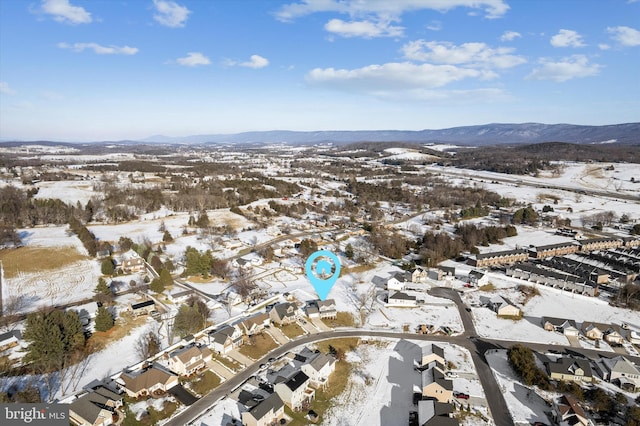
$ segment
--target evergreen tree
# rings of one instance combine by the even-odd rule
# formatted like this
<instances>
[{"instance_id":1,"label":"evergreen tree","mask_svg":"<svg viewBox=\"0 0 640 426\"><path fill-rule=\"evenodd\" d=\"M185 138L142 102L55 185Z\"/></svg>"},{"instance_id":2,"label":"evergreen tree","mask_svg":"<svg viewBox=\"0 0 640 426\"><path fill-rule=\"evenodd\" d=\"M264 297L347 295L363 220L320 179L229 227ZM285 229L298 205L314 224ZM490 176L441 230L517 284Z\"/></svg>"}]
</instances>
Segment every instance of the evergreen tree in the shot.
<instances>
[{"instance_id":1,"label":"evergreen tree","mask_svg":"<svg viewBox=\"0 0 640 426\"><path fill-rule=\"evenodd\" d=\"M94 291L95 295L95 300L99 302L104 303L111 301L113 297L113 294L110 288L107 284L104 278L100 277L97 285Z\"/></svg>"},{"instance_id":2,"label":"evergreen tree","mask_svg":"<svg viewBox=\"0 0 640 426\"><path fill-rule=\"evenodd\" d=\"M114 324L114 319L112 314L105 307L101 306L98 309L95 319L95 326L96 330L101 331L106 331L112 328Z\"/></svg>"},{"instance_id":3,"label":"evergreen tree","mask_svg":"<svg viewBox=\"0 0 640 426\"><path fill-rule=\"evenodd\" d=\"M162 281L158 278L154 278L151 282L149 288L156 293L162 293L165 289L165 287Z\"/></svg>"},{"instance_id":4,"label":"evergreen tree","mask_svg":"<svg viewBox=\"0 0 640 426\"><path fill-rule=\"evenodd\" d=\"M163 236L163 242L172 242L173 240L173 238L171 234L168 230L165 230Z\"/></svg>"},{"instance_id":5,"label":"evergreen tree","mask_svg":"<svg viewBox=\"0 0 640 426\"><path fill-rule=\"evenodd\" d=\"M352 259L354 255L354 252L353 247L349 242L345 248L345 255L348 259Z\"/></svg>"},{"instance_id":6,"label":"evergreen tree","mask_svg":"<svg viewBox=\"0 0 640 426\"><path fill-rule=\"evenodd\" d=\"M104 259L101 265L101 271L103 275L108 275L110 276L114 274L114 267L113 260L110 258L106 258L108 259Z\"/></svg>"},{"instance_id":7,"label":"evergreen tree","mask_svg":"<svg viewBox=\"0 0 640 426\"><path fill-rule=\"evenodd\" d=\"M85 342L85 338L81 322L77 312L72 310L66 312L62 310L55 310L48 312L39 312L28 314L23 335L24 340L29 342L24 360L48 367L61 365L64 355L82 348Z\"/></svg>"}]
</instances>

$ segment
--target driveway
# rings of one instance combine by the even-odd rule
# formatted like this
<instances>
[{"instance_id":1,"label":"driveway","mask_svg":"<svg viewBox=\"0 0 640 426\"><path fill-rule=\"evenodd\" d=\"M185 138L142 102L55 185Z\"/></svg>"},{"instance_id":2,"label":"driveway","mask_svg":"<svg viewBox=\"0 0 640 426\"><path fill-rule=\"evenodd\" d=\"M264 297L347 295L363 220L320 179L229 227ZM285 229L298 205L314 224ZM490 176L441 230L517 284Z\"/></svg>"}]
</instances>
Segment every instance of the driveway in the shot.
<instances>
[{"instance_id":1,"label":"driveway","mask_svg":"<svg viewBox=\"0 0 640 426\"><path fill-rule=\"evenodd\" d=\"M324 323L321 319L317 318L314 318L310 320L313 325L321 331L331 331L331 328Z\"/></svg>"},{"instance_id":2,"label":"driveway","mask_svg":"<svg viewBox=\"0 0 640 426\"><path fill-rule=\"evenodd\" d=\"M209 369L223 379L223 381L233 378L235 374L224 366L216 361L212 360L207 362L206 364Z\"/></svg>"},{"instance_id":3,"label":"driveway","mask_svg":"<svg viewBox=\"0 0 640 426\"><path fill-rule=\"evenodd\" d=\"M290 340L281 330L280 328L273 326L271 328L267 329L265 329L265 332L271 336L279 345L287 344Z\"/></svg>"},{"instance_id":4,"label":"driveway","mask_svg":"<svg viewBox=\"0 0 640 426\"><path fill-rule=\"evenodd\" d=\"M168 390L168 393L174 396L181 403L186 406L190 406L195 403L198 399L183 387L182 385L178 384Z\"/></svg>"},{"instance_id":5,"label":"driveway","mask_svg":"<svg viewBox=\"0 0 640 426\"><path fill-rule=\"evenodd\" d=\"M575 347L579 348L581 347L578 336L573 336L565 335L571 347Z\"/></svg>"},{"instance_id":6,"label":"driveway","mask_svg":"<svg viewBox=\"0 0 640 426\"><path fill-rule=\"evenodd\" d=\"M300 320L296 323L300 326L308 333L311 334L317 334L319 331L313 324L306 320Z\"/></svg>"},{"instance_id":7,"label":"driveway","mask_svg":"<svg viewBox=\"0 0 640 426\"><path fill-rule=\"evenodd\" d=\"M241 353L240 353L238 349L233 349L227 353L227 355L240 363L245 366L249 366L253 364L255 361L246 356Z\"/></svg>"}]
</instances>

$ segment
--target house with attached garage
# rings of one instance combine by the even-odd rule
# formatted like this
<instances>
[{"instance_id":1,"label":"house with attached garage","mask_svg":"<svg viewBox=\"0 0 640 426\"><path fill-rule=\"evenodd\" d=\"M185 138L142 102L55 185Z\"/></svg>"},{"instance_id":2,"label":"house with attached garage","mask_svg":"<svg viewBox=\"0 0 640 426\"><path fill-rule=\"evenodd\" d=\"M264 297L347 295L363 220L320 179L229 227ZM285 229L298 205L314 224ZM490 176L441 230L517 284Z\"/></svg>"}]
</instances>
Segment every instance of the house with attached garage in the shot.
<instances>
[{"instance_id":1,"label":"house with attached garage","mask_svg":"<svg viewBox=\"0 0 640 426\"><path fill-rule=\"evenodd\" d=\"M425 269L421 267L416 267L410 271L411 277L411 282L414 283L423 283L427 281L428 275L428 271Z\"/></svg>"},{"instance_id":2,"label":"house with attached garage","mask_svg":"<svg viewBox=\"0 0 640 426\"><path fill-rule=\"evenodd\" d=\"M0 334L0 351L8 349L12 347L17 346L21 343L21 334L20 330L13 330L2 334Z\"/></svg>"},{"instance_id":3,"label":"house with attached garage","mask_svg":"<svg viewBox=\"0 0 640 426\"><path fill-rule=\"evenodd\" d=\"M594 381L592 370L589 361L585 359L572 358L566 357L561 357L554 362L550 360L544 362L549 376L551 380L573 381L579 383L587 382L590 383Z\"/></svg>"},{"instance_id":4,"label":"house with attached garage","mask_svg":"<svg viewBox=\"0 0 640 426\"><path fill-rule=\"evenodd\" d=\"M135 398L148 396L156 392L166 392L171 388L179 384L178 376L167 372L155 366L139 372L134 372L122 373L117 382L124 389L128 396Z\"/></svg>"},{"instance_id":5,"label":"house with attached garage","mask_svg":"<svg viewBox=\"0 0 640 426\"><path fill-rule=\"evenodd\" d=\"M145 262L143 258L137 253L131 249L121 255L119 260L115 266L123 269L124 273L128 274L136 272L142 272L145 268Z\"/></svg>"},{"instance_id":6,"label":"house with attached garage","mask_svg":"<svg viewBox=\"0 0 640 426\"><path fill-rule=\"evenodd\" d=\"M444 350L442 347L435 344L429 344L422 347L422 356L419 365L422 368L435 366L431 363L433 363L440 368L444 370L446 363L444 355Z\"/></svg>"},{"instance_id":7,"label":"house with attached garage","mask_svg":"<svg viewBox=\"0 0 640 426\"><path fill-rule=\"evenodd\" d=\"M405 289L407 284L412 282L412 274L408 272L404 271L398 271L393 273L387 281L386 286L387 290L394 291L401 291Z\"/></svg>"},{"instance_id":8,"label":"house with attached garage","mask_svg":"<svg viewBox=\"0 0 640 426\"><path fill-rule=\"evenodd\" d=\"M269 315L274 324L280 325L284 325L294 323L298 318L298 308L296 304L291 302L286 302L275 305L269 312Z\"/></svg>"},{"instance_id":9,"label":"house with attached garage","mask_svg":"<svg viewBox=\"0 0 640 426\"><path fill-rule=\"evenodd\" d=\"M548 331L553 331L557 332L562 333L567 336L573 336L577 337L580 333L575 321L570 319L557 318L553 317L543 317L541 318L543 328Z\"/></svg>"},{"instance_id":10,"label":"house with attached garage","mask_svg":"<svg viewBox=\"0 0 640 426\"><path fill-rule=\"evenodd\" d=\"M128 311L135 317L143 315L147 315L156 309L154 300L146 300L146 301L135 303L130 303L128 307Z\"/></svg>"},{"instance_id":11,"label":"house with attached garage","mask_svg":"<svg viewBox=\"0 0 640 426\"><path fill-rule=\"evenodd\" d=\"M307 362L300 367L301 371L305 373L309 378L310 386L317 388L321 387L324 389L331 374L335 371L336 359L332 356L321 353L317 353Z\"/></svg>"},{"instance_id":12,"label":"house with attached garage","mask_svg":"<svg viewBox=\"0 0 640 426\"><path fill-rule=\"evenodd\" d=\"M236 324L245 335L250 336L260 333L270 324L270 319L269 314L265 313L260 313L245 319L241 321Z\"/></svg>"},{"instance_id":13,"label":"house with attached garage","mask_svg":"<svg viewBox=\"0 0 640 426\"><path fill-rule=\"evenodd\" d=\"M468 275L469 283L475 286L482 286L488 284L489 280L488 281L488 277L484 272L477 270L471 270Z\"/></svg>"},{"instance_id":14,"label":"house with attached garage","mask_svg":"<svg viewBox=\"0 0 640 426\"><path fill-rule=\"evenodd\" d=\"M551 413L555 423L560 426L591 426L593 423L589 416L585 412L574 397L570 395L563 395L559 400L554 401L553 408Z\"/></svg>"},{"instance_id":15,"label":"house with attached garage","mask_svg":"<svg viewBox=\"0 0 640 426\"><path fill-rule=\"evenodd\" d=\"M316 305L318 309L319 313L319 317L322 319L335 319L337 315L336 304L334 299L327 299L323 301L319 300L316 301Z\"/></svg>"},{"instance_id":16,"label":"house with attached garage","mask_svg":"<svg viewBox=\"0 0 640 426\"><path fill-rule=\"evenodd\" d=\"M443 403L432 400L422 400L418 402L418 425L423 426L455 426L459 425L458 419L452 417L453 413L453 405L448 403Z\"/></svg>"},{"instance_id":17,"label":"house with attached garage","mask_svg":"<svg viewBox=\"0 0 640 426\"><path fill-rule=\"evenodd\" d=\"M601 358L595 362L595 369L602 379L618 386L622 389L629 392L636 392L640 391L640 368L623 356L618 356L611 358Z\"/></svg>"},{"instance_id":18,"label":"house with attached garage","mask_svg":"<svg viewBox=\"0 0 640 426\"><path fill-rule=\"evenodd\" d=\"M277 393L273 393L248 411L242 413L242 426L270 426L278 424L281 420L285 418L284 407L284 403Z\"/></svg>"},{"instance_id":19,"label":"house with attached garage","mask_svg":"<svg viewBox=\"0 0 640 426\"><path fill-rule=\"evenodd\" d=\"M211 331L208 335L209 341L209 345L212 349L214 351L220 354L226 354L230 351L243 345L243 335L240 329L236 324L232 326L225 326L218 330Z\"/></svg>"},{"instance_id":20,"label":"house with attached garage","mask_svg":"<svg viewBox=\"0 0 640 426\"><path fill-rule=\"evenodd\" d=\"M422 393L423 397L432 398L442 403L448 403L452 401L453 395L453 384L451 380L446 379L443 372L438 367L432 367L422 371Z\"/></svg>"},{"instance_id":21,"label":"house with attached garage","mask_svg":"<svg viewBox=\"0 0 640 426\"><path fill-rule=\"evenodd\" d=\"M388 306L404 306L411 307L417 305L417 300L415 296L409 295L400 291L398 291L388 296Z\"/></svg>"},{"instance_id":22,"label":"house with attached garage","mask_svg":"<svg viewBox=\"0 0 640 426\"><path fill-rule=\"evenodd\" d=\"M595 340L603 340L611 344L622 344L624 340L623 331L620 326L613 324L609 324L590 322L584 322L581 328L584 335L590 339Z\"/></svg>"},{"instance_id":23,"label":"house with attached garage","mask_svg":"<svg viewBox=\"0 0 640 426\"><path fill-rule=\"evenodd\" d=\"M183 348L173 352L169 356L168 364L170 369L181 376L188 376L206 367L206 363L212 359L212 352L209 348L205 346L201 348L194 345L189 347Z\"/></svg>"},{"instance_id":24,"label":"house with attached garage","mask_svg":"<svg viewBox=\"0 0 640 426\"><path fill-rule=\"evenodd\" d=\"M114 424L117 417L116 410L123 405L123 396L101 386L80 396L69 405L69 420L72 425L81 426L105 426Z\"/></svg>"},{"instance_id":25,"label":"house with attached garage","mask_svg":"<svg viewBox=\"0 0 640 426\"><path fill-rule=\"evenodd\" d=\"M512 302L508 299L499 295L497 295L490 298L483 296L480 297L480 302L485 306L494 311L498 316L509 317L518 317L522 316L522 310L518 307Z\"/></svg>"},{"instance_id":26,"label":"house with attached garage","mask_svg":"<svg viewBox=\"0 0 640 426\"><path fill-rule=\"evenodd\" d=\"M301 410L304 406L311 403L315 396L315 391L309 387L310 385L310 379L304 372L300 371L288 378L279 377L274 387L274 391L279 395L283 402L293 410L297 411Z\"/></svg>"}]
</instances>

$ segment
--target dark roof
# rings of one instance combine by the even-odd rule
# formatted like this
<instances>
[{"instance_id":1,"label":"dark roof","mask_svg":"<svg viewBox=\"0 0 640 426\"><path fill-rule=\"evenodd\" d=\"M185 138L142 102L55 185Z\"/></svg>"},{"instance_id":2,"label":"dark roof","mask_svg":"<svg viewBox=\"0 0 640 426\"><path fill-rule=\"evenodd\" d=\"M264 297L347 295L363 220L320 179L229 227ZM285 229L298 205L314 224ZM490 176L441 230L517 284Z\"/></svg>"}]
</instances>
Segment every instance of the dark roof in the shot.
<instances>
[{"instance_id":1,"label":"dark roof","mask_svg":"<svg viewBox=\"0 0 640 426\"><path fill-rule=\"evenodd\" d=\"M297 307L296 305L290 302L285 302L274 306L273 308L276 312L277 313L279 318L284 318L294 316L296 311ZM293 309L292 313L287 312L290 307L294 308Z\"/></svg>"},{"instance_id":2,"label":"dark roof","mask_svg":"<svg viewBox=\"0 0 640 426\"><path fill-rule=\"evenodd\" d=\"M406 271L397 271L392 274L391 275L390 279L394 278L400 282L410 282L412 278L410 273Z\"/></svg>"},{"instance_id":3,"label":"dark roof","mask_svg":"<svg viewBox=\"0 0 640 426\"><path fill-rule=\"evenodd\" d=\"M573 374L572 368L576 366L582 369L585 377L592 377L592 372L590 364L587 360L582 359L568 358L564 357L559 359L555 362L551 362L547 363L549 373L568 374Z\"/></svg>"},{"instance_id":4,"label":"dark roof","mask_svg":"<svg viewBox=\"0 0 640 426\"><path fill-rule=\"evenodd\" d=\"M566 247L570 246L574 246L578 247L578 243L574 241L570 241L568 242L558 243L554 244L544 245L535 247L536 251L547 250Z\"/></svg>"},{"instance_id":5,"label":"dark roof","mask_svg":"<svg viewBox=\"0 0 640 426\"><path fill-rule=\"evenodd\" d=\"M73 411L87 421L91 423L95 422L102 409L113 411L113 408L106 406L106 403L110 401L117 401L122 399L123 397L103 387L99 387L93 391L86 394L72 402L69 407Z\"/></svg>"},{"instance_id":6,"label":"dark roof","mask_svg":"<svg viewBox=\"0 0 640 426\"><path fill-rule=\"evenodd\" d=\"M309 379L309 378L304 372L300 371L297 373L284 383L290 390L294 391L306 383Z\"/></svg>"},{"instance_id":7,"label":"dark roof","mask_svg":"<svg viewBox=\"0 0 640 426\"><path fill-rule=\"evenodd\" d=\"M389 299L404 300L410 300L415 301L416 299L416 297L415 296L411 296L405 293L398 291L399 292L395 292L393 295L389 296Z\"/></svg>"},{"instance_id":8,"label":"dark roof","mask_svg":"<svg viewBox=\"0 0 640 426\"><path fill-rule=\"evenodd\" d=\"M152 300L148 300L146 301L133 304L131 306L133 310L138 309L140 309L149 306L155 305L155 302Z\"/></svg>"},{"instance_id":9,"label":"dark roof","mask_svg":"<svg viewBox=\"0 0 640 426\"><path fill-rule=\"evenodd\" d=\"M1 334L0 335L0 341L8 340L9 338L14 337L18 340L22 339L21 338L21 334L20 330L14 330Z\"/></svg>"},{"instance_id":10,"label":"dark roof","mask_svg":"<svg viewBox=\"0 0 640 426\"><path fill-rule=\"evenodd\" d=\"M268 413L273 410L274 412L277 411L285 405L277 393L273 393L263 401L255 406L249 411L253 417L257 420L261 419Z\"/></svg>"},{"instance_id":11,"label":"dark roof","mask_svg":"<svg viewBox=\"0 0 640 426\"><path fill-rule=\"evenodd\" d=\"M446 273L455 274L455 267L441 266L439 266L439 269L444 272Z\"/></svg>"},{"instance_id":12,"label":"dark roof","mask_svg":"<svg viewBox=\"0 0 640 426\"><path fill-rule=\"evenodd\" d=\"M567 319L551 317L544 317L543 315L542 320L543 325L547 323L548 322L552 324L553 326L558 327L565 325L567 323L571 326L575 328L577 328L576 322L575 321L571 319Z\"/></svg>"}]
</instances>

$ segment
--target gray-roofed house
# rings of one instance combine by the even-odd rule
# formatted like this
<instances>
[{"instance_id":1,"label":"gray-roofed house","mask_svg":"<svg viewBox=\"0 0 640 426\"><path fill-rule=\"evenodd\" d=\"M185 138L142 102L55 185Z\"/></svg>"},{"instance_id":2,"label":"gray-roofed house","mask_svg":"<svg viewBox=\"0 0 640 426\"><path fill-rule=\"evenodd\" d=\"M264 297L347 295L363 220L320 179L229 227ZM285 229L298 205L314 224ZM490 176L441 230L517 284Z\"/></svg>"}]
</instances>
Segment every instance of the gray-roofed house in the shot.
<instances>
[{"instance_id":1,"label":"gray-roofed house","mask_svg":"<svg viewBox=\"0 0 640 426\"><path fill-rule=\"evenodd\" d=\"M411 273L404 271L397 271L392 274L387 281L386 286L387 290L400 291L405 290L406 284L412 282L412 277Z\"/></svg>"},{"instance_id":2,"label":"gray-roofed house","mask_svg":"<svg viewBox=\"0 0 640 426\"><path fill-rule=\"evenodd\" d=\"M169 389L179 384L178 376L169 373L154 366L140 373L122 373L119 380L127 394L131 397L136 398L148 395L157 391L165 392Z\"/></svg>"},{"instance_id":3,"label":"gray-roofed house","mask_svg":"<svg viewBox=\"0 0 640 426\"><path fill-rule=\"evenodd\" d=\"M405 306L416 306L416 297L405 293L400 291L398 291L388 296L388 305Z\"/></svg>"},{"instance_id":4,"label":"gray-roofed house","mask_svg":"<svg viewBox=\"0 0 640 426\"><path fill-rule=\"evenodd\" d=\"M146 301L135 303L129 304L129 311L135 316L147 315L155 309L155 302L152 300L146 300Z\"/></svg>"},{"instance_id":5,"label":"gray-roofed house","mask_svg":"<svg viewBox=\"0 0 640 426\"><path fill-rule=\"evenodd\" d=\"M209 348L205 346L201 348L196 345L178 350L171 353L168 362L170 369L181 376L188 376L206 367L206 362L210 361L212 357L212 352Z\"/></svg>"},{"instance_id":6,"label":"gray-roofed house","mask_svg":"<svg viewBox=\"0 0 640 426\"><path fill-rule=\"evenodd\" d=\"M593 340L604 340L609 343L622 344L624 340L622 328L615 324L609 324L590 322L584 322L582 325L582 331L585 336Z\"/></svg>"},{"instance_id":7,"label":"gray-roofed house","mask_svg":"<svg viewBox=\"0 0 640 426\"><path fill-rule=\"evenodd\" d=\"M69 420L71 424L81 426L106 426L114 423L114 417L116 409L122 406L123 396L104 387L100 386L74 400L69 406Z\"/></svg>"},{"instance_id":8,"label":"gray-roofed house","mask_svg":"<svg viewBox=\"0 0 640 426\"><path fill-rule=\"evenodd\" d=\"M335 371L336 360L334 357L321 353L317 353L309 361L301 366L301 371L305 373L309 377L310 385L316 388L325 387L331 374Z\"/></svg>"},{"instance_id":9,"label":"gray-roofed house","mask_svg":"<svg viewBox=\"0 0 640 426\"><path fill-rule=\"evenodd\" d=\"M209 344L214 351L221 354L225 354L234 349L243 345L243 335L240 329L236 324L232 326L226 326L218 330L213 331L209 333Z\"/></svg>"},{"instance_id":10,"label":"gray-roofed house","mask_svg":"<svg viewBox=\"0 0 640 426\"><path fill-rule=\"evenodd\" d=\"M320 319L335 319L337 316L336 304L334 299L327 299L323 301L319 300L315 301L318 308L319 314Z\"/></svg>"},{"instance_id":11,"label":"gray-roofed house","mask_svg":"<svg viewBox=\"0 0 640 426\"><path fill-rule=\"evenodd\" d=\"M274 391L279 395L283 402L293 410L297 411L301 409L312 401L315 395L315 391L309 387L310 383L309 377L303 371L299 371L286 380L285 380L275 384Z\"/></svg>"},{"instance_id":12,"label":"gray-roofed house","mask_svg":"<svg viewBox=\"0 0 640 426\"><path fill-rule=\"evenodd\" d=\"M439 368L443 369L446 364L444 353L444 349L442 347L435 344L429 344L422 347L422 356L420 362L420 367L432 366L431 364L435 362Z\"/></svg>"},{"instance_id":13,"label":"gray-roofed house","mask_svg":"<svg viewBox=\"0 0 640 426\"><path fill-rule=\"evenodd\" d=\"M595 363L596 370L603 380L610 382L618 386L625 391L634 392L640 391L640 369L625 357L623 356L617 356L612 358L602 358Z\"/></svg>"},{"instance_id":14,"label":"gray-roofed house","mask_svg":"<svg viewBox=\"0 0 640 426\"><path fill-rule=\"evenodd\" d=\"M270 323L270 319L269 314L265 313L260 313L240 321L237 325L245 335L250 336L257 334L263 331L266 326Z\"/></svg>"},{"instance_id":15,"label":"gray-roofed house","mask_svg":"<svg viewBox=\"0 0 640 426\"><path fill-rule=\"evenodd\" d=\"M248 411L242 413L242 426L269 426L278 424L280 420L284 418L284 403L277 393L273 393L265 399L253 407Z\"/></svg>"},{"instance_id":16,"label":"gray-roofed house","mask_svg":"<svg viewBox=\"0 0 640 426\"><path fill-rule=\"evenodd\" d=\"M457 419L451 417L453 410L453 405L449 403L443 403L432 400L422 400L418 402L418 425L423 426L456 426L460 424Z\"/></svg>"},{"instance_id":17,"label":"gray-roofed house","mask_svg":"<svg viewBox=\"0 0 640 426\"><path fill-rule=\"evenodd\" d=\"M0 350L5 350L12 347L19 345L22 339L20 330L14 330L1 334L0 335Z\"/></svg>"},{"instance_id":18,"label":"gray-roofed house","mask_svg":"<svg viewBox=\"0 0 640 426\"><path fill-rule=\"evenodd\" d=\"M475 286L482 286L488 284L488 277L484 272L477 270L471 270L468 275L469 283Z\"/></svg>"},{"instance_id":19,"label":"gray-roofed house","mask_svg":"<svg viewBox=\"0 0 640 426\"><path fill-rule=\"evenodd\" d=\"M578 383L595 381L589 361L585 359L572 358L566 357L562 357L553 362L549 361L544 363L547 369L549 377L553 380L573 381Z\"/></svg>"},{"instance_id":20,"label":"gray-roofed house","mask_svg":"<svg viewBox=\"0 0 640 426\"><path fill-rule=\"evenodd\" d=\"M296 303L286 302L275 305L269 312L270 317L273 322L278 325L290 324L296 321L298 317L298 309Z\"/></svg>"},{"instance_id":21,"label":"gray-roofed house","mask_svg":"<svg viewBox=\"0 0 640 426\"><path fill-rule=\"evenodd\" d=\"M490 309L494 311L498 316L513 317L518 317L522 315L521 309L508 299L499 295L489 298L482 296L480 298L481 303L482 303Z\"/></svg>"},{"instance_id":22,"label":"gray-roofed house","mask_svg":"<svg viewBox=\"0 0 640 426\"><path fill-rule=\"evenodd\" d=\"M542 325L545 330L550 331L555 331L563 334L569 336L579 336L579 330L574 320L568 319L549 317L542 317Z\"/></svg>"},{"instance_id":23,"label":"gray-roofed house","mask_svg":"<svg viewBox=\"0 0 640 426\"><path fill-rule=\"evenodd\" d=\"M422 371L422 393L423 397L433 398L442 403L450 403L453 397L453 384L451 380L446 379L443 372L438 367L432 367Z\"/></svg>"}]
</instances>

